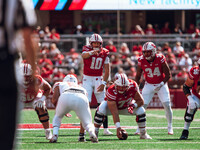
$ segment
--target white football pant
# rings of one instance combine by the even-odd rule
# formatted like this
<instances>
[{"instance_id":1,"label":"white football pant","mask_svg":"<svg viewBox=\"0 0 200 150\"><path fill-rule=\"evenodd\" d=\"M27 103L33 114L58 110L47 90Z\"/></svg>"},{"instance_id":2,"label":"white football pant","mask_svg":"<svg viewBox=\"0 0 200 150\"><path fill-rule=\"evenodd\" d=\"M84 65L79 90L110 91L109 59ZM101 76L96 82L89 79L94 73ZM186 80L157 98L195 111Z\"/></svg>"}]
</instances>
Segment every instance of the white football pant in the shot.
<instances>
[{"instance_id":1,"label":"white football pant","mask_svg":"<svg viewBox=\"0 0 200 150\"><path fill-rule=\"evenodd\" d=\"M162 103L166 113L166 117L168 122L168 126L172 126L172 118L173 114L172 112L170 98L169 89L167 84L164 84L161 88L157 93L157 94L159 98ZM142 95L144 99L144 108L146 109L153 97L156 92L153 90L160 84L150 84L146 82L145 83L144 87L142 91Z\"/></svg>"},{"instance_id":2,"label":"white football pant","mask_svg":"<svg viewBox=\"0 0 200 150\"><path fill-rule=\"evenodd\" d=\"M100 92L97 92L97 88L102 84L102 78L103 80L102 76L91 76L83 75L83 80L82 87L85 88L88 94L88 99L90 104L92 100L92 95L93 91L96 98L98 103L100 103L104 100L105 94L105 88L104 91Z\"/></svg>"},{"instance_id":3,"label":"white football pant","mask_svg":"<svg viewBox=\"0 0 200 150\"><path fill-rule=\"evenodd\" d=\"M137 109L135 108L133 112L133 114L131 114L129 113L127 108L120 110L118 110L119 114L122 115L141 115L145 113L145 109L142 107L138 107ZM107 115L112 115L108 107L107 102L108 101L103 101L100 105L98 109L98 111L100 114Z\"/></svg>"},{"instance_id":4,"label":"white football pant","mask_svg":"<svg viewBox=\"0 0 200 150\"><path fill-rule=\"evenodd\" d=\"M58 134L58 130L61 124L61 121L65 114L69 113L71 111L75 111L76 114L81 121L82 124L85 130L89 132L92 131L94 132L94 126L92 123L92 119L90 110L88 101L87 96L81 93L75 93L65 92L60 95L56 108L56 112L53 121L53 134L59 135Z\"/></svg>"}]
</instances>

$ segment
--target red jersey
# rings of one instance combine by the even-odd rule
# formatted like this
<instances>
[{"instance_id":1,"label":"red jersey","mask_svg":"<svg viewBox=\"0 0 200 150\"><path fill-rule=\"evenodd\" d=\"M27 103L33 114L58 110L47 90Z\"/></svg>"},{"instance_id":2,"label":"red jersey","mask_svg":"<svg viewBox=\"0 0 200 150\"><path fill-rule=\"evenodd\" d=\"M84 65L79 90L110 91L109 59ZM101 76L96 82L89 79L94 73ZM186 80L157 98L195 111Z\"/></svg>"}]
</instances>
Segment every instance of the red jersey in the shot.
<instances>
[{"instance_id":1,"label":"red jersey","mask_svg":"<svg viewBox=\"0 0 200 150\"><path fill-rule=\"evenodd\" d=\"M107 102L108 98L109 100L116 101L117 106L118 110L126 109L129 105L133 99L135 95L135 94L138 90L139 93L139 89L138 86L136 82L130 79L129 80L129 89L123 94L118 93L115 89L115 85L114 84L110 86L107 90L105 99Z\"/></svg>"},{"instance_id":2,"label":"red jersey","mask_svg":"<svg viewBox=\"0 0 200 150\"><path fill-rule=\"evenodd\" d=\"M155 57L154 61L152 62L151 63L146 60L143 55L138 58L138 67L139 65L142 69L143 70L146 81L151 84L158 84L163 81L163 80L165 76L163 72L162 65L162 64L166 62L166 60L164 56L165 55L160 54L156 54Z\"/></svg>"},{"instance_id":3,"label":"red jersey","mask_svg":"<svg viewBox=\"0 0 200 150\"><path fill-rule=\"evenodd\" d=\"M43 83L43 80L41 76L37 75L36 74L32 82L27 85L24 85L23 91L22 93L22 97L21 101L25 103L27 103L32 102L37 96L37 98L41 98L43 94L43 91L40 89ZM34 82L36 83L35 85L35 89L34 86Z\"/></svg>"},{"instance_id":4,"label":"red jersey","mask_svg":"<svg viewBox=\"0 0 200 150\"><path fill-rule=\"evenodd\" d=\"M197 90L198 83L200 76L200 69L199 71L200 68L198 67L192 67L189 72L189 78L192 80L194 80L194 84L192 88L192 93L200 99L200 96L198 92L197 94L196 88Z\"/></svg>"},{"instance_id":5,"label":"red jersey","mask_svg":"<svg viewBox=\"0 0 200 150\"><path fill-rule=\"evenodd\" d=\"M109 51L106 49L104 48L103 47L98 55L93 55L86 59L83 59L84 65L83 71L84 75L93 76L102 76L103 72L103 69L104 63L106 59L107 56L108 58ZM93 48L89 45L85 45L87 46L83 46L83 48L82 52L88 52L93 50Z\"/></svg>"}]
</instances>

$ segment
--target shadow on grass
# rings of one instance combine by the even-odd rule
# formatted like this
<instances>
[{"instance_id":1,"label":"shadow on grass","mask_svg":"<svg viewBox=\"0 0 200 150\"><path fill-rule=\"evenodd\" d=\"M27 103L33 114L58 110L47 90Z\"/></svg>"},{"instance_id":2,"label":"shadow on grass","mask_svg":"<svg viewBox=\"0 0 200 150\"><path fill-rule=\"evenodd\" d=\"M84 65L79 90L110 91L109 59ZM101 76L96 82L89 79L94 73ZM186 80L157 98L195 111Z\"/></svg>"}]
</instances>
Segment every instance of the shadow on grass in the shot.
<instances>
[{"instance_id":1,"label":"shadow on grass","mask_svg":"<svg viewBox=\"0 0 200 150\"><path fill-rule=\"evenodd\" d=\"M192 141L193 139L182 140L178 138L173 138L175 139L156 139L159 141Z\"/></svg>"}]
</instances>

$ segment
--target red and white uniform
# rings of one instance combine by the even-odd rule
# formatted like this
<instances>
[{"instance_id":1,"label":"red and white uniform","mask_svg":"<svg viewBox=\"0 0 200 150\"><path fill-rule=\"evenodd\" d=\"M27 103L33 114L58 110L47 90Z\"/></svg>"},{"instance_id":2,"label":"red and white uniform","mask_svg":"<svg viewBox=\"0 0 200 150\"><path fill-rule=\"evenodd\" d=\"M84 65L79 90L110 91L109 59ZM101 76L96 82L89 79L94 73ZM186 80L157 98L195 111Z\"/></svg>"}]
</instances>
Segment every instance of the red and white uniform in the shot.
<instances>
[{"instance_id":1,"label":"red and white uniform","mask_svg":"<svg viewBox=\"0 0 200 150\"><path fill-rule=\"evenodd\" d=\"M162 64L166 62L166 60L164 56L165 55L160 54L156 54L155 57L154 61L151 63L150 63L145 59L143 55L138 58L138 67L139 65L142 69L143 70L146 81L147 82L151 84L157 84L163 81L165 75L164 74L162 68Z\"/></svg>"},{"instance_id":2,"label":"red and white uniform","mask_svg":"<svg viewBox=\"0 0 200 150\"><path fill-rule=\"evenodd\" d=\"M104 64L109 64L109 58L108 56L109 52L107 49L103 48L101 48L101 50L98 55L93 55L86 59L83 59L84 64L83 73L83 88L85 88L88 94L88 99L90 103L92 98L92 95L93 91L95 95L98 102L99 103L100 103L104 100L105 94L105 90L101 92L97 92L97 88L102 84L103 76L102 78L103 72L103 68ZM83 50L82 53L88 52L93 50L93 48L89 45L85 45L87 46L83 46Z\"/></svg>"},{"instance_id":3,"label":"red and white uniform","mask_svg":"<svg viewBox=\"0 0 200 150\"><path fill-rule=\"evenodd\" d=\"M138 64L142 69L143 70L146 81L143 89L142 90L142 95L144 99L144 104L148 105L152 99L155 93L154 89L162 82L165 76L163 72L162 65L162 64L166 62L164 55L160 54L155 54L155 58L153 62L150 63L145 59L143 55L138 58ZM166 84L164 84L158 92L157 91L158 96L162 103L163 102L170 102L170 98L168 85Z\"/></svg>"},{"instance_id":4,"label":"red and white uniform","mask_svg":"<svg viewBox=\"0 0 200 150\"><path fill-rule=\"evenodd\" d=\"M43 78L39 75L35 75L35 78L34 76L33 81L26 85L24 84L20 87L21 91L22 91L20 97L20 110L21 110L25 107L33 107L34 109L34 106L36 102L36 101L40 100L40 99L43 95L43 90L41 90L41 88L43 85ZM35 81L35 89L34 86L34 79ZM44 104L45 106L45 102L44 100Z\"/></svg>"},{"instance_id":5,"label":"red and white uniform","mask_svg":"<svg viewBox=\"0 0 200 150\"><path fill-rule=\"evenodd\" d=\"M55 116L53 120L53 126L57 126L60 127L61 121L65 114L69 113L71 111L75 111L78 117L81 121L83 125L83 126L87 131L90 130L94 130L94 126L92 122L92 118L91 113L89 106L89 103L87 98L87 94L86 90L82 87L74 83L70 82L56 82L53 87L53 91L58 85L59 89L60 95L57 103Z\"/></svg>"},{"instance_id":6,"label":"red and white uniform","mask_svg":"<svg viewBox=\"0 0 200 150\"><path fill-rule=\"evenodd\" d=\"M124 109L126 109L130 103L133 99L135 95L136 91L138 91L138 86L136 82L132 80L129 79L129 88L124 94L120 94L115 90L115 86L114 84L110 86L107 90L105 100L107 101L108 99L114 101L116 101L117 107L119 110Z\"/></svg>"},{"instance_id":7,"label":"red and white uniform","mask_svg":"<svg viewBox=\"0 0 200 150\"><path fill-rule=\"evenodd\" d=\"M115 86L114 84L110 86L107 90L106 94L105 101L102 102L98 108L99 113L102 114L107 115L111 115L111 113L109 109L108 110L107 102L108 100L115 101L116 101L117 106L119 114L123 115L137 115L145 113L145 111L143 107L140 107L134 110L132 114L129 113L127 107L128 109L129 104L136 102L134 100L135 93L138 91L139 93L139 89L138 86L136 82L130 79L129 80L129 87L125 93L123 94L118 93L115 88Z\"/></svg>"},{"instance_id":8,"label":"red and white uniform","mask_svg":"<svg viewBox=\"0 0 200 150\"><path fill-rule=\"evenodd\" d=\"M83 60L84 62L83 74L89 76L102 76L103 72L103 67L105 62L107 65L108 61L109 60L105 60L109 58L107 57L109 53L110 52L106 49L104 48L103 47L98 55L94 55L88 58ZM82 53L91 51L94 49L89 45L85 45L87 46L83 46L83 48Z\"/></svg>"},{"instance_id":9,"label":"red and white uniform","mask_svg":"<svg viewBox=\"0 0 200 150\"><path fill-rule=\"evenodd\" d=\"M197 86L200 86L200 85L198 85L198 80L199 82L200 76L200 68L198 67L192 67L189 72L189 78L192 80L194 80L194 84L192 88L192 95L193 99L197 102L198 106L200 106L200 96L198 92L197 94L196 88L197 90Z\"/></svg>"},{"instance_id":10,"label":"red and white uniform","mask_svg":"<svg viewBox=\"0 0 200 150\"><path fill-rule=\"evenodd\" d=\"M36 85L35 83L35 88L34 85L34 81L26 85L23 85L23 91L21 101L24 103L28 103L32 102L37 98L41 98L43 94L43 92L40 88L42 87L43 83L43 78L41 76L37 75L36 74L34 78Z\"/></svg>"}]
</instances>

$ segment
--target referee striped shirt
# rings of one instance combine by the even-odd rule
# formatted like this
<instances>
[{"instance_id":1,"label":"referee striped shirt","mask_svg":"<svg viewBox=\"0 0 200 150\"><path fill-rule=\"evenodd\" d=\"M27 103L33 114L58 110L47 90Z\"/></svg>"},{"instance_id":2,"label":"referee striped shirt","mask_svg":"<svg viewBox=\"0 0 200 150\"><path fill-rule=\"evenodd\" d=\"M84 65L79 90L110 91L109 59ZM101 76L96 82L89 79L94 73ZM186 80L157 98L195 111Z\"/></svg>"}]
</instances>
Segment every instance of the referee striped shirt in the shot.
<instances>
[{"instance_id":1,"label":"referee striped shirt","mask_svg":"<svg viewBox=\"0 0 200 150\"><path fill-rule=\"evenodd\" d=\"M0 60L3 60L4 56L9 55L7 54L11 55L15 54L17 52L16 47L14 40L15 40L16 32L17 31L22 28L33 26L36 24L36 14L35 16L32 0L0 0Z\"/></svg>"}]
</instances>

